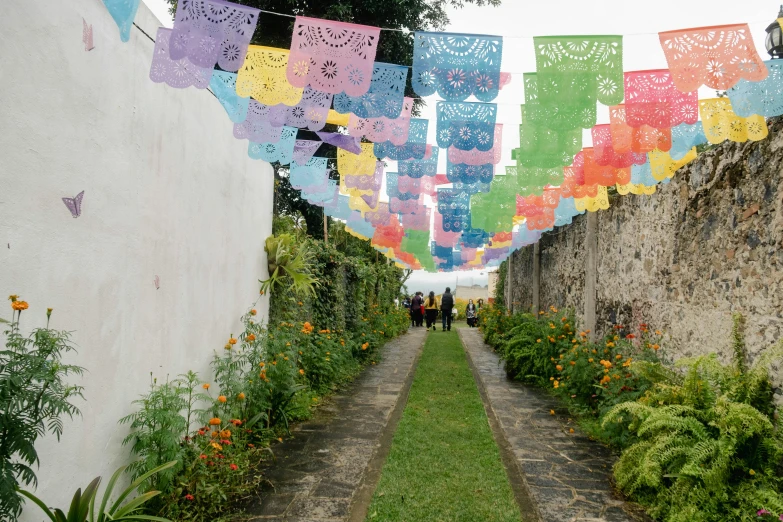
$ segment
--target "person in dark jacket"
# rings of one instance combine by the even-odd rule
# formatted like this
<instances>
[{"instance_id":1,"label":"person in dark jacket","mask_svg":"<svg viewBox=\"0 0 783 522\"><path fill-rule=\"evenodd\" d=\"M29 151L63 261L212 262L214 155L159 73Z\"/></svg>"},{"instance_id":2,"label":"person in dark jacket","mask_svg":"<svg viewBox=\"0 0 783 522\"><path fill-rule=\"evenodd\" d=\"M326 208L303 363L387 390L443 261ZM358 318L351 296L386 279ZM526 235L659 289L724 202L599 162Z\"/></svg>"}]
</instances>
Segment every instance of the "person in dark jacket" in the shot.
<instances>
[{"instance_id":1,"label":"person in dark jacket","mask_svg":"<svg viewBox=\"0 0 783 522\"><path fill-rule=\"evenodd\" d=\"M423 298L421 292L416 292L412 300L411 305L411 310L412 326L422 326L423 320Z\"/></svg>"},{"instance_id":2,"label":"person in dark jacket","mask_svg":"<svg viewBox=\"0 0 783 522\"><path fill-rule=\"evenodd\" d=\"M454 298L450 291L450 287L447 287L446 290L441 299L442 328L443 331L449 330L450 332L452 320L452 310L454 307Z\"/></svg>"},{"instance_id":3,"label":"person in dark jacket","mask_svg":"<svg viewBox=\"0 0 783 522\"><path fill-rule=\"evenodd\" d=\"M477 319L477 309L475 304L474 304L472 299L470 299L468 304L466 307L466 317L468 326L472 328L476 325Z\"/></svg>"}]
</instances>

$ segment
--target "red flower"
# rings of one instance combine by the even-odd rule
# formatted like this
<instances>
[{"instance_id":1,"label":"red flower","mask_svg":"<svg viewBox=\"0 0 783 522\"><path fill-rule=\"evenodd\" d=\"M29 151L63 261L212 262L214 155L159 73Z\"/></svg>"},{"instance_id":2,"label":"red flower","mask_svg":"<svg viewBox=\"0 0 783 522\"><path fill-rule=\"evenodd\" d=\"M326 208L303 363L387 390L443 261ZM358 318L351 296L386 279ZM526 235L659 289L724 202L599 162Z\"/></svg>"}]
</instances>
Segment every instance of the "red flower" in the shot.
<instances>
[{"instance_id":1,"label":"red flower","mask_svg":"<svg viewBox=\"0 0 783 522\"><path fill-rule=\"evenodd\" d=\"M199 458L201 459L205 459L208 457L204 454L201 454Z\"/></svg>"},{"instance_id":2,"label":"red flower","mask_svg":"<svg viewBox=\"0 0 783 522\"><path fill-rule=\"evenodd\" d=\"M212 466L215 464L211 461L208 461L207 464L208 466Z\"/></svg>"},{"instance_id":3,"label":"red flower","mask_svg":"<svg viewBox=\"0 0 783 522\"><path fill-rule=\"evenodd\" d=\"M228 440L221 440L221 444L227 445L231 445L231 442Z\"/></svg>"},{"instance_id":4,"label":"red flower","mask_svg":"<svg viewBox=\"0 0 783 522\"><path fill-rule=\"evenodd\" d=\"M627 336L626 334L626 339L634 339L636 336L633 334L628 334Z\"/></svg>"},{"instance_id":5,"label":"red flower","mask_svg":"<svg viewBox=\"0 0 783 522\"><path fill-rule=\"evenodd\" d=\"M201 436L205 435L205 430L201 429L199 430L198 431L198 435L202 435Z\"/></svg>"},{"instance_id":6,"label":"red flower","mask_svg":"<svg viewBox=\"0 0 783 522\"><path fill-rule=\"evenodd\" d=\"M239 468L238 467L237 465L232 463L231 465L230 463L230 468L235 471Z\"/></svg>"},{"instance_id":7,"label":"red flower","mask_svg":"<svg viewBox=\"0 0 783 522\"><path fill-rule=\"evenodd\" d=\"M225 458L224 455L220 454L216 456L218 457L216 458L223 459Z\"/></svg>"},{"instance_id":8,"label":"red flower","mask_svg":"<svg viewBox=\"0 0 783 522\"><path fill-rule=\"evenodd\" d=\"M194 496L190 494L189 494L184 497L184 498L189 501L193 501L194 500Z\"/></svg>"}]
</instances>

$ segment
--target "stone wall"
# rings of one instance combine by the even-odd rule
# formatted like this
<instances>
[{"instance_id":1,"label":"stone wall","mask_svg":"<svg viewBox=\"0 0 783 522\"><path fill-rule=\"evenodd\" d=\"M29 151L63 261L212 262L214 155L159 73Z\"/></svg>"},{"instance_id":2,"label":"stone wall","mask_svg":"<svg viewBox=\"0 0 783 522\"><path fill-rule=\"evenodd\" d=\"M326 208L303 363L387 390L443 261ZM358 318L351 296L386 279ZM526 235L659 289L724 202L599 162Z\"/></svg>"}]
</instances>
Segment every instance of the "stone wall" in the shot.
<instances>
[{"instance_id":1,"label":"stone wall","mask_svg":"<svg viewBox=\"0 0 783 522\"><path fill-rule=\"evenodd\" d=\"M596 277L596 328L599 335L617 323L631 325L646 323L665 332L668 347L675 357L717 352L725 359L729 354L732 312L745 314L748 349L753 356L779 339L783 325L783 224L782 201L783 121L770 120L770 137L760 142L724 143L702 153L696 161L680 170L670 184L660 186L654 196L613 196L610 209L597 214L597 273L585 274L585 216L580 216L571 224L544 235L540 243L540 306L572 306L583 319L585 277ZM512 301L518 302L517 309L532 307L532 245L512 255Z\"/></svg>"}]
</instances>

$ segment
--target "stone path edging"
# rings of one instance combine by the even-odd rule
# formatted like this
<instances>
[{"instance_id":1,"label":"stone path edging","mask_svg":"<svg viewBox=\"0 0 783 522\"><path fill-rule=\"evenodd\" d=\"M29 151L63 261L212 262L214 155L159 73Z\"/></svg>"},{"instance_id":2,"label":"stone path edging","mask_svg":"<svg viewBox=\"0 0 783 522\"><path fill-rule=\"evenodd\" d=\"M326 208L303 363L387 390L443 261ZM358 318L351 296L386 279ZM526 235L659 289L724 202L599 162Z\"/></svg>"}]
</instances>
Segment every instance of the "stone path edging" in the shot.
<instances>
[{"instance_id":1,"label":"stone path edging","mask_svg":"<svg viewBox=\"0 0 783 522\"><path fill-rule=\"evenodd\" d=\"M330 522L363 521L399 420L405 405L426 336L425 328L413 328L406 334L388 342L382 350L381 361L376 365L367 367L354 382L319 408L313 419L294 426L288 440L272 447L276 458L262 467L264 486L246 507L246 513L235 519L271 522Z\"/></svg>"},{"instance_id":2,"label":"stone path edging","mask_svg":"<svg viewBox=\"0 0 783 522\"><path fill-rule=\"evenodd\" d=\"M618 498L611 487L611 467L615 459L608 448L582 434L570 421L562 405L553 397L548 396L542 391L508 379L497 355L483 341L480 331L461 329L460 335L472 368L481 382L479 388L488 401L488 417L496 419L514 457L541 520L548 522L625 522L649 520L637 507ZM504 444L498 441L502 453Z\"/></svg>"},{"instance_id":3,"label":"stone path edging","mask_svg":"<svg viewBox=\"0 0 783 522\"><path fill-rule=\"evenodd\" d=\"M459 337L464 350L469 367L472 373L482 401L495 442L498 447L503 464L524 522L543 522L535 503L532 498L528 485L514 454L513 450L504 433L490 401L482 379L477 368L474 363L463 337L463 329L457 329Z\"/></svg>"}]
</instances>

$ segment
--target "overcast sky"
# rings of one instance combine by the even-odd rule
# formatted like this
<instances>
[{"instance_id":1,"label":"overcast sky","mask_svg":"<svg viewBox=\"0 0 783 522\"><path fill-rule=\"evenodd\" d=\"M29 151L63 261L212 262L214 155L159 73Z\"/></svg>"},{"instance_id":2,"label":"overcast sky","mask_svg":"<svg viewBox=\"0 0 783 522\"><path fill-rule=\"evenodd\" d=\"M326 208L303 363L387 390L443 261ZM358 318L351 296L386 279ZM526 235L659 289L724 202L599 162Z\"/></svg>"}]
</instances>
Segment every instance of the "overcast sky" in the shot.
<instances>
[{"instance_id":1,"label":"overcast sky","mask_svg":"<svg viewBox=\"0 0 783 522\"><path fill-rule=\"evenodd\" d=\"M765 28L777 17L779 4L761 0L658 0L654 2L641 2L637 0L561 0L542 2L530 0L505 0L499 8L467 6L462 9L450 9L450 31L504 36L502 70L512 73L512 82L503 89L496 100L499 106L498 123L504 123L502 167L513 164L510 151L519 145L520 104L524 102L521 73L535 71L535 60L532 37L540 35L591 34L623 34L624 71L667 68L657 33L661 31L738 23L749 23L759 53L764 59L768 58L764 46ZM428 274L423 272L412 275L409 285L419 282L442 286L456 281L456 274ZM143 0L167 27L172 25L165 0ZM435 143L435 106L433 97L421 117L431 119L428 143ZM477 284L486 284L486 276L477 272L460 273L460 278L475 275ZM599 123L608 123L608 108L599 105ZM702 88L700 98L714 97L716 92ZM446 172L446 154L440 154L440 172ZM585 131L584 146L591 145L590 131ZM269 15L261 15L261 25L269 20ZM392 161L387 171L397 171Z\"/></svg>"}]
</instances>

